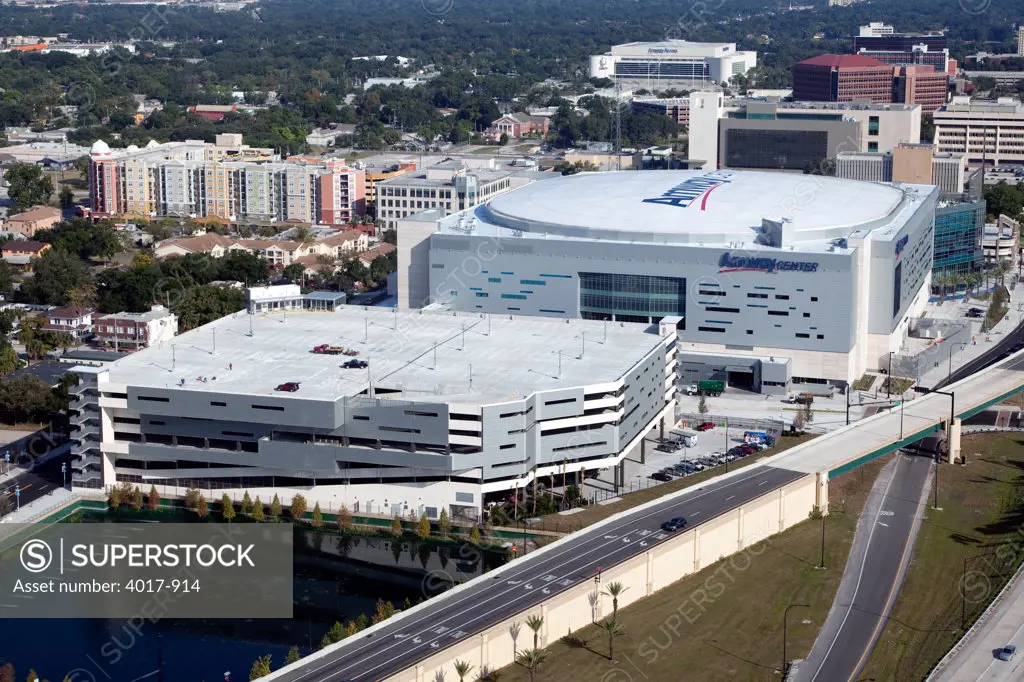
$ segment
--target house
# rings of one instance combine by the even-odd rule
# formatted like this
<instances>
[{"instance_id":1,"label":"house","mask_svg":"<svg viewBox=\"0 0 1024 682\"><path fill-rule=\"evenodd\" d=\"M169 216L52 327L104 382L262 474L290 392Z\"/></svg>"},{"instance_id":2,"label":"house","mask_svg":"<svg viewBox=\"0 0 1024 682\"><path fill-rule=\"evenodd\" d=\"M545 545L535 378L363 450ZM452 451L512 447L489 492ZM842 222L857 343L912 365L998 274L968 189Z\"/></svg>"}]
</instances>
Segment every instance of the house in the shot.
<instances>
[{"instance_id":1,"label":"house","mask_svg":"<svg viewBox=\"0 0 1024 682\"><path fill-rule=\"evenodd\" d=\"M363 262L363 264L369 267L374 259L380 256L385 256L397 249L394 245L387 243L383 243L358 255L359 260Z\"/></svg>"},{"instance_id":2,"label":"house","mask_svg":"<svg viewBox=\"0 0 1024 682\"><path fill-rule=\"evenodd\" d=\"M326 247L328 252L333 251L332 255L336 258L341 258L345 255L367 250L369 247L369 235L364 231L357 229L353 229L331 235L319 242Z\"/></svg>"},{"instance_id":3,"label":"house","mask_svg":"<svg viewBox=\"0 0 1024 682\"><path fill-rule=\"evenodd\" d=\"M97 339L106 346L120 350L132 349L136 350L170 340L178 333L178 318L163 306L154 304L149 312L141 313L122 312L97 317L94 322L94 329Z\"/></svg>"},{"instance_id":4,"label":"house","mask_svg":"<svg viewBox=\"0 0 1024 682\"><path fill-rule=\"evenodd\" d=\"M285 267L305 256L328 256L337 259L369 248L369 236L361 230L352 229L334 232L325 238L302 242L288 239L243 239L231 238L212 232L193 237L173 238L161 241L153 251L156 258L193 253L204 253L218 259L231 251L241 250L253 253L265 259L271 267Z\"/></svg>"},{"instance_id":5,"label":"house","mask_svg":"<svg viewBox=\"0 0 1024 682\"><path fill-rule=\"evenodd\" d=\"M166 239L158 243L154 250L154 257L158 259L174 255L182 256L191 253L204 253L218 258L224 255L237 241L214 232L207 232L197 236Z\"/></svg>"},{"instance_id":6,"label":"house","mask_svg":"<svg viewBox=\"0 0 1024 682\"><path fill-rule=\"evenodd\" d=\"M504 134L511 138L516 138L528 135L543 135L547 133L549 128L549 119L544 116L535 116L525 113L507 114L492 122L491 126L487 131L487 136L498 139Z\"/></svg>"},{"instance_id":7,"label":"house","mask_svg":"<svg viewBox=\"0 0 1024 682\"><path fill-rule=\"evenodd\" d=\"M47 206L38 206L23 212L9 217L5 230L8 232L20 234L30 239L38 230L49 229L62 220L62 213L58 208Z\"/></svg>"},{"instance_id":8,"label":"house","mask_svg":"<svg viewBox=\"0 0 1024 682\"><path fill-rule=\"evenodd\" d=\"M321 275L325 277L331 277L340 267L337 262L330 263L322 262L323 256L310 254L296 258L293 263L304 266L304 276L310 276Z\"/></svg>"},{"instance_id":9,"label":"house","mask_svg":"<svg viewBox=\"0 0 1024 682\"><path fill-rule=\"evenodd\" d=\"M7 263L24 271L31 271L33 261L51 248L50 244L29 240L10 240L4 243L0 255Z\"/></svg>"},{"instance_id":10,"label":"house","mask_svg":"<svg viewBox=\"0 0 1024 682\"><path fill-rule=\"evenodd\" d=\"M50 331L70 333L75 339L82 339L92 333L94 311L86 308L74 307L60 307L43 314L46 320L45 329Z\"/></svg>"},{"instance_id":11,"label":"house","mask_svg":"<svg viewBox=\"0 0 1024 682\"><path fill-rule=\"evenodd\" d=\"M238 111L238 107L234 105L210 105L198 104L187 107L188 112L192 113L211 122L221 122L229 113L234 113Z\"/></svg>"}]
</instances>

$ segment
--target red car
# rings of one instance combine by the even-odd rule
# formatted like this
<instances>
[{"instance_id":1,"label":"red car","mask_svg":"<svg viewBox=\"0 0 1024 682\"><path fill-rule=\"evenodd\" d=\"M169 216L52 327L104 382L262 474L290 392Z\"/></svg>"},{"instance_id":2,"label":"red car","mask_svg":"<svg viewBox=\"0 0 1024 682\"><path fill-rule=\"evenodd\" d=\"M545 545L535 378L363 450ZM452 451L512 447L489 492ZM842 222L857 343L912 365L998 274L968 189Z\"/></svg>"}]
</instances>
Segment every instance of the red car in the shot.
<instances>
[{"instance_id":1,"label":"red car","mask_svg":"<svg viewBox=\"0 0 1024 682\"><path fill-rule=\"evenodd\" d=\"M710 422L705 422L695 427L695 431L701 432L714 429L715 427L714 423Z\"/></svg>"},{"instance_id":2,"label":"red car","mask_svg":"<svg viewBox=\"0 0 1024 682\"><path fill-rule=\"evenodd\" d=\"M295 392L299 390L299 382L287 382L279 385L275 388L276 391L291 392Z\"/></svg>"}]
</instances>

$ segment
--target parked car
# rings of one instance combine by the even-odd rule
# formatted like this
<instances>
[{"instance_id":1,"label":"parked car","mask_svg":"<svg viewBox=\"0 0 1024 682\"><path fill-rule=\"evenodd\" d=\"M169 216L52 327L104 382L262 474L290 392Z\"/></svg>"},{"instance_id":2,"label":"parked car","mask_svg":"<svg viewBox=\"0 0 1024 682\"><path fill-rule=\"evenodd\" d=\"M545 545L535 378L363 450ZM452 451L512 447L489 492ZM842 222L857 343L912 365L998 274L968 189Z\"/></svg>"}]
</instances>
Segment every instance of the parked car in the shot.
<instances>
[{"instance_id":1,"label":"parked car","mask_svg":"<svg viewBox=\"0 0 1024 682\"><path fill-rule=\"evenodd\" d=\"M684 528L687 523L685 517L675 517L662 524L662 529L671 532Z\"/></svg>"},{"instance_id":2,"label":"parked car","mask_svg":"<svg viewBox=\"0 0 1024 682\"><path fill-rule=\"evenodd\" d=\"M1013 659L1015 655L1016 651L1016 645L1006 645L1001 649L997 655L998 659L1004 661L1009 661Z\"/></svg>"},{"instance_id":3,"label":"parked car","mask_svg":"<svg viewBox=\"0 0 1024 682\"><path fill-rule=\"evenodd\" d=\"M715 428L714 423L710 422L703 422L695 427L695 430L701 432L711 430Z\"/></svg>"},{"instance_id":4,"label":"parked car","mask_svg":"<svg viewBox=\"0 0 1024 682\"><path fill-rule=\"evenodd\" d=\"M353 359L346 362L341 365L342 368L351 369L360 369L368 367L368 362L364 360Z\"/></svg>"},{"instance_id":5,"label":"parked car","mask_svg":"<svg viewBox=\"0 0 1024 682\"><path fill-rule=\"evenodd\" d=\"M276 391L289 392L296 392L299 388L299 382L287 382L277 386L275 389Z\"/></svg>"},{"instance_id":6,"label":"parked car","mask_svg":"<svg viewBox=\"0 0 1024 682\"><path fill-rule=\"evenodd\" d=\"M666 482L673 480L673 477L669 474L663 471L659 471L654 473L650 475L650 478L657 481Z\"/></svg>"}]
</instances>

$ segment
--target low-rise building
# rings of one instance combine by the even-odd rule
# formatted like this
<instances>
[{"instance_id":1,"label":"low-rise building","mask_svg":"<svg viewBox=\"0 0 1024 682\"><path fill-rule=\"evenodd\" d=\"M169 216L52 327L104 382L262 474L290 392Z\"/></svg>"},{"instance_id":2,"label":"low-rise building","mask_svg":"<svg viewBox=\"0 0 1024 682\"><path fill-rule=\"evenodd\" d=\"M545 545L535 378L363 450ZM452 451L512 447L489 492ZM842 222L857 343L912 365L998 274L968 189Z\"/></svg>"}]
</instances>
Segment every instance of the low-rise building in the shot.
<instances>
[{"instance_id":1,"label":"low-rise building","mask_svg":"<svg viewBox=\"0 0 1024 682\"><path fill-rule=\"evenodd\" d=\"M387 243L383 243L375 247L359 254L358 258L368 267L372 264L373 260L381 256L385 256L395 251L397 249L394 245Z\"/></svg>"},{"instance_id":2,"label":"low-rise building","mask_svg":"<svg viewBox=\"0 0 1024 682\"><path fill-rule=\"evenodd\" d=\"M1009 262L1013 271L1017 271L1020 254L1020 222L1001 214L996 222L985 225L983 246L985 265L994 266L1004 261Z\"/></svg>"},{"instance_id":3,"label":"low-rise building","mask_svg":"<svg viewBox=\"0 0 1024 682\"><path fill-rule=\"evenodd\" d=\"M62 213L60 209L48 206L38 206L24 212L10 216L4 228L6 232L22 235L27 238L31 239L37 231L51 228L62 220Z\"/></svg>"},{"instance_id":4,"label":"low-rise building","mask_svg":"<svg viewBox=\"0 0 1024 682\"><path fill-rule=\"evenodd\" d=\"M80 340L92 334L94 311L88 308L74 307L59 307L44 314L46 321L45 330L67 333Z\"/></svg>"},{"instance_id":5,"label":"low-rise building","mask_svg":"<svg viewBox=\"0 0 1024 682\"><path fill-rule=\"evenodd\" d=\"M232 251L246 251L261 256L272 266L285 267L305 256L326 256L337 259L356 254L369 248L369 237L365 231L352 229L332 233L324 237L301 242L291 239L243 239L228 237L212 232L196 236L167 239L157 244L153 252L156 258L193 253L203 253L218 259Z\"/></svg>"},{"instance_id":6,"label":"low-rise building","mask_svg":"<svg viewBox=\"0 0 1024 682\"><path fill-rule=\"evenodd\" d=\"M883 153L853 152L840 152L836 157L836 177L847 179L880 182L903 182L919 184L933 184L939 187L941 196L962 195L967 178L966 155L946 152L935 153L931 144L901 144L889 152Z\"/></svg>"},{"instance_id":7,"label":"low-rise building","mask_svg":"<svg viewBox=\"0 0 1024 682\"><path fill-rule=\"evenodd\" d=\"M235 105L216 105L198 104L188 106L187 111L194 114L199 117L212 122L220 122L229 114L237 112L239 108Z\"/></svg>"},{"instance_id":8,"label":"low-rise building","mask_svg":"<svg viewBox=\"0 0 1024 682\"><path fill-rule=\"evenodd\" d=\"M1024 163L1024 106L1015 98L1000 98L996 101L972 101L969 97L956 96L952 102L941 107L934 112L933 117L935 127L934 138L936 149L941 152L961 153L967 156L969 166L977 167L983 164L989 167Z\"/></svg>"},{"instance_id":9,"label":"low-rise building","mask_svg":"<svg viewBox=\"0 0 1024 682\"><path fill-rule=\"evenodd\" d=\"M17 239L6 241L0 249L0 254L5 261L12 265L16 265L26 270L30 270L32 261L38 258L44 253L51 248L51 244L30 240L23 240Z\"/></svg>"},{"instance_id":10,"label":"low-rise building","mask_svg":"<svg viewBox=\"0 0 1024 682\"><path fill-rule=\"evenodd\" d=\"M98 341L108 347L118 350L136 350L153 346L169 341L178 333L178 317L162 305L153 305L150 311L141 313L125 312L94 317L94 332Z\"/></svg>"},{"instance_id":11,"label":"low-rise building","mask_svg":"<svg viewBox=\"0 0 1024 682\"><path fill-rule=\"evenodd\" d=\"M517 138L532 135L546 135L549 128L549 119L544 116L534 116L527 113L512 113L503 116L493 122L487 132L488 136L495 139L505 135L511 138Z\"/></svg>"}]
</instances>

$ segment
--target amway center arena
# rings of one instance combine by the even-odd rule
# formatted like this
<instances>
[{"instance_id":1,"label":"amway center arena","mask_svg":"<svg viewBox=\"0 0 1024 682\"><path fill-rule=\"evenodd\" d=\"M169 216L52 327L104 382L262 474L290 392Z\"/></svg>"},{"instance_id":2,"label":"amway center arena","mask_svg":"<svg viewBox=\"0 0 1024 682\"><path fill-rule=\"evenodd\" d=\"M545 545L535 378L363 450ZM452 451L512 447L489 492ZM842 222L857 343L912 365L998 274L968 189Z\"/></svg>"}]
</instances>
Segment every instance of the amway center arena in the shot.
<instances>
[{"instance_id":1,"label":"amway center arena","mask_svg":"<svg viewBox=\"0 0 1024 682\"><path fill-rule=\"evenodd\" d=\"M822 383L844 386L902 346L910 318L920 313L927 298L933 251L934 210L938 189L929 185L872 183L817 176L744 171L643 171L581 174L539 181L448 217L429 210L399 222L399 305L405 307L442 306L461 311L509 315L537 315L617 321L674 321L678 330L680 382L719 378L740 387L773 394Z\"/></svg>"}]
</instances>

